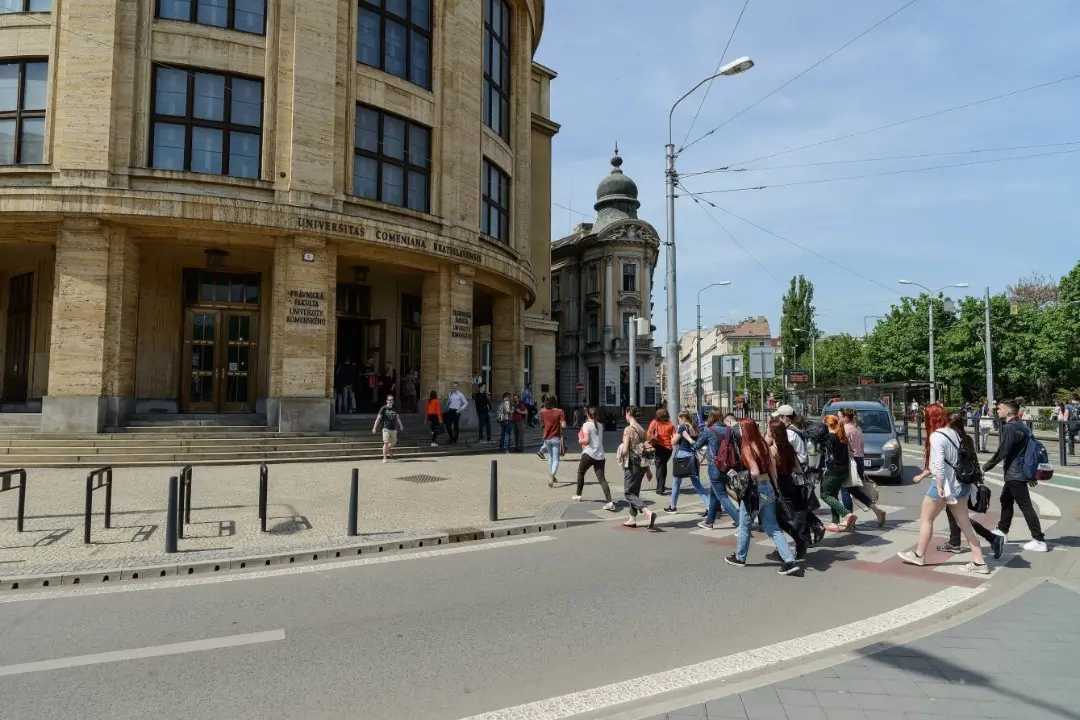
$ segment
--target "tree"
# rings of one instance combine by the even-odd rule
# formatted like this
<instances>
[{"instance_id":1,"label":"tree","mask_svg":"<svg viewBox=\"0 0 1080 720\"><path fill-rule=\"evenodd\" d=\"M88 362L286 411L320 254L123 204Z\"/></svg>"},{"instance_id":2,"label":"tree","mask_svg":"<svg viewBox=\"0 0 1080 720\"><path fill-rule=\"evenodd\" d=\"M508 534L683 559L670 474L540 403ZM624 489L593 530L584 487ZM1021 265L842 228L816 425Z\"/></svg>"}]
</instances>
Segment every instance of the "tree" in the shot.
<instances>
[{"instance_id":1,"label":"tree","mask_svg":"<svg viewBox=\"0 0 1080 720\"><path fill-rule=\"evenodd\" d=\"M1038 272L1034 272L1030 275L1023 277L1014 285L1006 286L1006 293L1010 303L1016 305L1034 305L1037 309L1058 301L1059 287L1057 282Z\"/></svg>"},{"instance_id":2,"label":"tree","mask_svg":"<svg viewBox=\"0 0 1080 720\"><path fill-rule=\"evenodd\" d=\"M816 335L817 329L814 320L814 285L801 274L792 278L788 292L783 296L780 332L781 347L788 358L794 350L797 359L809 353L811 333Z\"/></svg>"},{"instance_id":3,"label":"tree","mask_svg":"<svg viewBox=\"0 0 1080 720\"><path fill-rule=\"evenodd\" d=\"M821 387L829 386L844 387L856 385L860 375L866 374L862 341L847 333L822 337L816 341L816 363L817 385Z\"/></svg>"}]
</instances>

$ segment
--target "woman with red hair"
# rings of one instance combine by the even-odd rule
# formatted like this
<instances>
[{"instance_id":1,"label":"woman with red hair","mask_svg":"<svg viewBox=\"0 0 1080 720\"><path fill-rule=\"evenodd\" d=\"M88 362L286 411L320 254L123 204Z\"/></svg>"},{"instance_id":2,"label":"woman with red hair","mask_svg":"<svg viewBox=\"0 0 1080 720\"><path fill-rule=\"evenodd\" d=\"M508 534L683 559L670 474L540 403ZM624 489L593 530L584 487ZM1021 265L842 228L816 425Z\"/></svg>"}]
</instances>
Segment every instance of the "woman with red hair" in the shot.
<instances>
[{"instance_id":1,"label":"woman with red hair","mask_svg":"<svg viewBox=\"0 0 1080 720\"><path fill-rule=\"evenodd\" d=\"M739 423L742 440L741 450L742 460L747 469L739 478L739 515L736 551L724 559L728 564L739 567L745 567L751 538L751 523L754 512L758 514L765 532L774 542L781 560L779 574L790 575L798 572L799 566L777 522L776 500L777 496L777 477L775 464L756 421L746 418Z\"/></svg>"},{"instance_id":2,"label":"woman with red hair","mask_svg":"<svg viewBox=\"0 0 1080 720\"><path fill-rule=\"evenodd\" d=\"M849 451L844 426L836 415L827 415L823 420L829 432L825 445L826 463L820 486L821 498L830 509L832 514L832 523L826 527L830 532L850 531L855 525L857 518L845 508L839 497L840 492L850 473Z\"/></svg>"}]
</instances>

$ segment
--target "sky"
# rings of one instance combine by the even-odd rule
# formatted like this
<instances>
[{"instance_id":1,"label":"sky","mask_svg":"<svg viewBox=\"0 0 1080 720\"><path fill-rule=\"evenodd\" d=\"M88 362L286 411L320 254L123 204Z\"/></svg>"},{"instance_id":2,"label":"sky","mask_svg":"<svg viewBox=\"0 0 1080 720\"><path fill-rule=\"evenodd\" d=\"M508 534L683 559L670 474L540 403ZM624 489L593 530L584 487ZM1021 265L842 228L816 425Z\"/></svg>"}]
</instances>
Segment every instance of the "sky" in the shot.
<instances>
[{"instance_id":1,"label":"sky","mask_svg":"<svg viewBox=\"0 0 1080 720\"><path fill-rule=\"evenodd\" d=\"M732 37L745 0L548 0L544 31L535 59L559 73L551 92L552 119L563 127L553 142L552 235L562 238L578 223L592 221L596 185L607 175L616 142L627 173L639 186L640 214L666 238L664 175L667 113L679 96L716 71L729 36L731 40L724 62L748 54L756 64L750 71L706 84L677 107L672 128L681 182L700 202L681 191L676 206L679 331L692 330L698 290L722 279L733 283L702 294L703 326L764 314L778 335L782 297L793 275L803 274L815 284L818 327L824 332L861 335L907 291L897 280L910 279L932 288L966 281L972 287L949 294L997 292L1034 270L1058 278L1080 260L1080 213L1075 210L1080 160L1080 2L1073 0L1004 1L876 0L749 0ZM654 274L655 339L666 341L665 249ZM879 127L1075 75L1074 79L885 129ZM894 16L730 122L725 122L898 10ZM872 132L747 164L749 160L866 130ZM748 171L690 174L722 167L747 167ZM900 173L896 171L943 165L955 167ZM819 180L856 175L873 177L825 182ZM764 185L767 189L712 193Z\"/></svg>"}]
</instances>

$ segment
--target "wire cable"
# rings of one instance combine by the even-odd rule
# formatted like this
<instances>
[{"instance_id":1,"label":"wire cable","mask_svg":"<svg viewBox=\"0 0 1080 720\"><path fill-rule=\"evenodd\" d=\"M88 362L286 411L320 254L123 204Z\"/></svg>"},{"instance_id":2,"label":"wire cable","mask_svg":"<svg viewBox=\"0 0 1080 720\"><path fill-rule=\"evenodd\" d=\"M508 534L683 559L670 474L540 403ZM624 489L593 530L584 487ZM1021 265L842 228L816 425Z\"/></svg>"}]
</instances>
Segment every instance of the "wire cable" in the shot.
<instances>
[{"instance_id":1,"label":"wire cable","mask_svg":"<svg viewBox=\"0 0 1080 720\"><path fill-rule=\"evenodd\" d=\"M782 285L778 278L751 252L729 231L727 227L711 214L702 204L702 201L711 205L710 201L704 200L699 201L691 192L690 196L702 211L727 234L736 245L748 256L777 284Z\"/></svg>"},{"instance_id":2,"label":"wire cable","mask_svg":"<svg viewBox=\"0 0 1080 720\"><path fill-rule=\"evenodd\" d=\"M724 59L743 17L750 0L744 0L744 3L722 52L716 67L713 72L714 77L712 77L707 85L703 96L681 144L685 145L686 141L693 129L715 80L715 76L723 65Z\"/></svg>"},{"instance_id":3,"label":"wire cable","mask_svg":"<svg viewBox=\"0 0 1080 720\"><path fill-rule=\"evenodd\" d=\"M551 206L566 210L580 216L592 219L595 219L595 216L590 214L578 211L570 207L553 202L551 202Z\"/></svg>"},{"instance_id":4,"label":"wire cable","mask_svg":"<svg viewBox=\"0 0 1080 720\"><path fill-rule=\"evenodd\" d=\"M983 104L1080 78L1080 73L1071 75L1008 92L910 118L816 142L761 156L752 159L730 164L734 166L741 166L799 151L892 128Z\"/></svg>"},{"instance_id":5,"label":"wire cable","mask_svg":"<svg viewBox=\"0 0 1080 720\"><path fill-rule=\"evenodd\" d=\"M1075 149L1003 158L996 158L984 160L978 160L919 168L912 168L883 172L828 178L755 186L701 191L696 194L702 195L771 189L775 189L794 186L809 185L850 180L889 176L935 170L1029 159L1069 154L1080 152L1080 148Z\"/></svg>"},{"instance_id":6,"label":"wire cable","mask_svg":"<svg viewBox=\"0 0 1080 720\"><path fill-rule=\"evenodd\" d=\"M679 151L680 153L705 138L713 134L731 122L782 90L832 57L845 49L919 0L911 0L904 5L869 28L825 56L761 98L729 118L716 127L699 137L686 146L684 137L684 145Z\"/></svg>"}]
</instances>

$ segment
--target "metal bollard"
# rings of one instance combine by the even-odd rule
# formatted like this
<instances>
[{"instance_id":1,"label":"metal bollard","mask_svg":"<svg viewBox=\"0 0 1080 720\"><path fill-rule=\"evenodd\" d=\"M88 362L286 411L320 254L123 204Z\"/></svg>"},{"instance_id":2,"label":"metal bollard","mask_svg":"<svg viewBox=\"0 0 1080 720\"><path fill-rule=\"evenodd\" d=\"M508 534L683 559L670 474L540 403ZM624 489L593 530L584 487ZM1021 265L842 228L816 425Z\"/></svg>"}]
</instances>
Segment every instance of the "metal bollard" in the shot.
<instances>
[{"instance_id":1,"label":"metal bollard","mask_svg":"<svg viewBox=\"0 0 1080 720\"><path fill-rule=\"evenodd\" d=\"M916 418L917 440L919 446L923 445L923 429L921 417L917 416Z\"/></svg>"},{"instance_id":2,"label":"metal bollard","mask_svg":"<svg viewBox=\"0 0 1080 720\"><path fill-rule=\"evenodd\" d=\"M1067 467L1067 453L1066 448L1067 434L1066 423L1063 421L1059 423L1059 451L1060 467Z\"/></svg>"},{"instance_id":3,"label":"metal bollard","mask_svg":"<svg viewBox=\"0 0 1080 720\"><path fill-rule=\"evenodd\" d=\"M178 476L171 476L169 479L168 492L166 526L165 531L165 553L173 553L177 552L177 528L178 514L180 510L178 503L178 497L180 484Z\"/></svg>"},{"instance_id":4,"label":"metal bollard","mask_svg":"<svg viewBox=\"0 0 1080 720\"><path fill-rule=\"evenodd\" d=\"M93 480L94 476L92 472L87 475L85 486L84 524L84 544L91 544L91 521L93 502Z\"/></svg>"},{"instance_id":5,"label":"metal bollard","mask_svg":"<svg viewBox=\"0 0 1080 720\"><path fill-rule=\"evenodd\" d=\"M261 532L266 532L267 519L268 489L268 468L266 463L261 463L260 469L258 508Z\"/></svg>"},{"instance_id":6,"label":"metal bollard","mask_svg":"<svg viewBox=\"0 0 1080 720\"><path fill-rule=\"evenodd\" d=\"M357 517L358 513L358 493L359 473L357 467L352 470L349 502L348 535L351 537L359 535L357 525L358 521Z\"/></svg>"},{"instance_id":7,"label":"metal bollard","mask_svg":"<svg viewBox=\"0 0 1080 720\"><path fill-rule=\"evenodd\" d=\"M112 527L111 522L112 500L112 478L113 472L111 467L108 467L106 474L105 507L105 528L109 529Z\"/></svg>"},{"instance_id":8,"label":"metal bollard","mask_svg":"<svg viewBox=\"0 0 1080 720\"><path fill-rule=\"evenodd\" d=\"M903 415L903 441L906 445L910 443L909 430L909 422L908 417L906 411Z\"/></svg>"},{"instance_id":9,"label":"metal bollard","mask_svg":"<svg viewBox=\"0 0 1080 720\"><path fill-rule=\"evenodd\" d=\"M492 459L490 467L489 496L489 520L494 522L498 520L498 476L497 461Z\"/></svg>"}]
</instances>

